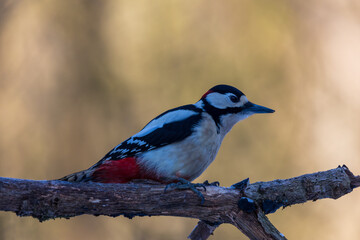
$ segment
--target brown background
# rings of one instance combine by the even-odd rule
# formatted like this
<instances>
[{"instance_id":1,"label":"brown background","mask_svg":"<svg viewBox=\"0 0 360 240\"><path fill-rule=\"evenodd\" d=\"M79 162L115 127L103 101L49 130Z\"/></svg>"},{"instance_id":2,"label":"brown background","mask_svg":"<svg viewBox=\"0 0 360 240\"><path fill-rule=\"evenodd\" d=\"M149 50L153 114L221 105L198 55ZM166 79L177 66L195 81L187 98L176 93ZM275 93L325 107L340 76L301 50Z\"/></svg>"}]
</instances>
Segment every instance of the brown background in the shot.
<instances>
[{"instance_id":1,"label":"brown background","mask_svg":"<svg viewBox=\"0 0 360 240\"><path fill-rule=\"evenodd\" d=\"M225 139L216 160L196 182L217 180L226 187L249 176L252 182L290 177L335 167L344 163L355 173L360 174L360 2L356 0L342 1L331 0L317 1L217 1L213 0L193 1L176 0L128 1L49 1L30 1L2 0L0 4L0 176L35 179L53 179L88 167L97 161L110 149L139 130L156 115L170 108L197 101L206 90L216 84L225 83L238 87L254 102L276 109L276 114L255 116L238 124ZM194 227L196 220L171 217L146 217L133 219L85 216L41 223L31 218L18 218L12 213L0 212L0 239L102 239L184 239ZM356 239L360 237L360 190L337 200L326 200L290 207L269 216L272 221L289 239ZM244 239L243 235L232 226L224 225L216 230L213 239Z\"/></svg>"}]
</instances>

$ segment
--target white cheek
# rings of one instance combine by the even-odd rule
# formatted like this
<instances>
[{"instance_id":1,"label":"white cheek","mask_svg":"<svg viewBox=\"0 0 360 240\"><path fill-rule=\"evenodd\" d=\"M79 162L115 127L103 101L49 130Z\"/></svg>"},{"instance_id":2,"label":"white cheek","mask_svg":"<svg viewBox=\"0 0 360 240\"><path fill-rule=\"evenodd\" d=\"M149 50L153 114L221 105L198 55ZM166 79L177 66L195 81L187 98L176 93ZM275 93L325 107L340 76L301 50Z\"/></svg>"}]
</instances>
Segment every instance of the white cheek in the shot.
<instances>
[{"instance_id":1,"label":"white cheek","mask_svg":"<svg viewBox=\"0 0 360 240\"><path fill-rule=\"evenodd\" d=\"M206 98L207 101L213 106L220 109L225 109L229 107L241 107L249 101L245 95L241 96L239 102L235 103L230 100L230 96L234 94L229 94L225 95L218 93L210 93Z\"/></svg>"},{"instance_id":2,"label":"white cheek","mask_svg":"<svg viewBox=\"0 0 360 240\"><path fill-rule=\"evenodd\" d=\"M214 92L216 93L211 93L207 95L206 99L209 103L211 105L217 108L222 109L227 109L225 108L229 107L229 103L227 99L227 97L222 94L218 93Z\"/></svg>"}]
</instances>

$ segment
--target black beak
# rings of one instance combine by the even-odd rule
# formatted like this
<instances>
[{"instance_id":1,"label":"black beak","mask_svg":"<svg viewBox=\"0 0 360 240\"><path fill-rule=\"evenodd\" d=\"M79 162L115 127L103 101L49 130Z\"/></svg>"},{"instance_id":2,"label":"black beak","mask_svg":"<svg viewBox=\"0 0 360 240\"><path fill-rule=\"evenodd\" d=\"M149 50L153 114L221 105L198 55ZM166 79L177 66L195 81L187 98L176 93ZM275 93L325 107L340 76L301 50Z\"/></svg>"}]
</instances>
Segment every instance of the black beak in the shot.
<instances>
[{"instance_id":1,"label":"black beak","mask_svg":"<svg viewBox=\"0 0 360 240\"><path fill-rule=\"evenodd\" d=\"M271 113L275 112L275 110L259 105L255 104L251 102L247 102L244 106L245 108L244 110L249 112L250 113L256 114L263 113Z\"/></svg>"}]
</instances>

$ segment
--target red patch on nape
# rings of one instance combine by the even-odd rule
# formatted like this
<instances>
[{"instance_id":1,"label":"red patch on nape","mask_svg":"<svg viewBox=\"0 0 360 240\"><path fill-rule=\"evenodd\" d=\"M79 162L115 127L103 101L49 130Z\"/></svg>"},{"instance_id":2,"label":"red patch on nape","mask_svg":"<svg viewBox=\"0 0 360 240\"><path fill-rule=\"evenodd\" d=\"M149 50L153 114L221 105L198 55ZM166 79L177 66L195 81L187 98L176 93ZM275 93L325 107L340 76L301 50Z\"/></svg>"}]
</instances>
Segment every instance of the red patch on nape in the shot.
<instances>
[{"instance_id":1,"label":"red patch on nape","mask_svg":"<svg viewBox=\"0 0 360 240\"><path fill-rule=\"evenodd\" d=\"M147 172L140 168L135 157L131 157L127 158L115 160L106 161L96 169L92 175L92 181L106 183L126 183L132 180L137 179L154 179L149 175L145 173Z\"/></svg>"},{"instance_id":2,"label":"red patch on nape","mask_svg":"<svg viewBox=\"0 0 360 240\"><path fill-rule=\"evenodd\" d=\"M212 90L208 90L202 97L201 99L203 99L209 94L213 92Z\"/></svg>"}]
</instances>

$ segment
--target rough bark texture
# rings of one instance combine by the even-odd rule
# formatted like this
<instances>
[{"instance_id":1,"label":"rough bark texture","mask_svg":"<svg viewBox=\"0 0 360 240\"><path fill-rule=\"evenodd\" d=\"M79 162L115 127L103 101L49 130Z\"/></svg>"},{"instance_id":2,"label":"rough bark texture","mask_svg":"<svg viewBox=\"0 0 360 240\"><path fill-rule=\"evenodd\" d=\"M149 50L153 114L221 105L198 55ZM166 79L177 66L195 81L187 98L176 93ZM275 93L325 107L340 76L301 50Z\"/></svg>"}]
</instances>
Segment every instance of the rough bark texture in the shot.
<instances>
[{"instance_id":1,"label":"rough bark texture","mask_svg":"<svg viewBox=\"0 0 360 240\"><path fill-rule=\"evenodd\" d=\"M84 214L105 215L115 217L121 215L131 218L135 216L156 216L163 215L195 218L201 220L189 236L190 240L207 239L220 224L225 223L233 224L251 239L286 239L283 235L274 227L264 214L274 212L281 206L285 207L290 205L323 198L331 198L336 199L352 191L352 189L360 185L360 176L355 176L344 166L330 170L306 175L284 180L276 180L268 182L259 182L251 184L242 189L208 186L206 192L202 191L206 202L201 206L199 197L190 190L175 190L164 193L164 185L156 185L147 183L113 184L89 183L72 183L57 181L40 181L4 178L0 178L0 210L14 212L19 216L32 216L42 221L53 218L68 218ZM252 208L245 210L239 200L245 197L253 204Z\"/></svg>"},{"instance_id":2,"label":"rough bark texture","mask_svg":"<svg viewBox=\"0 0 360 240\"><path fill-rule=\"evenodd\" d=\"M278 202L286 206L305 202L311 200L313 201L324 198L329 198L336 199L352 191L351 180L346 171L347 167L341 167L331 170L310 174L303 175L298 177L282 180L276 180L269 182L257 182L248 186L245 190L245 195L250 198L256 201L263 201L264 199Z\"/></svg>"}]
</instances>

